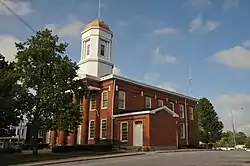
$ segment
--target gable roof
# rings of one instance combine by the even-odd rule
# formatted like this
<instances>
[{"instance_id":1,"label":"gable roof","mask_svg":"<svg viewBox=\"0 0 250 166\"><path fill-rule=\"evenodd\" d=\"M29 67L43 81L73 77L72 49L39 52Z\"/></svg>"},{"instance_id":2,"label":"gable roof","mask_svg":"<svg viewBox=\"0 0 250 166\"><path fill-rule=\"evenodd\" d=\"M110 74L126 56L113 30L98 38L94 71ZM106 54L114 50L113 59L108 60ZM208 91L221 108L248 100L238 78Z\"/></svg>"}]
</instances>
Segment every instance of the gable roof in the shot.
<instances>
[{"instance_id":1,"label":"gable roof","mask_svg":"<svg viewBox=\"0 0 250 166\"><path fill-rule=\"evenodd\" d=\"M147 114L155 114L160 111L165 111L174 117L178 118L180 116L166 106L161 106L163 107L153 108L147 109L135 110L131 111L133 110L127 110L129 111L123 110L124 111L119 110L114 116L113 114L113 118L123 117L128 116L140 115Z\"/></svg>"}]
</instances>

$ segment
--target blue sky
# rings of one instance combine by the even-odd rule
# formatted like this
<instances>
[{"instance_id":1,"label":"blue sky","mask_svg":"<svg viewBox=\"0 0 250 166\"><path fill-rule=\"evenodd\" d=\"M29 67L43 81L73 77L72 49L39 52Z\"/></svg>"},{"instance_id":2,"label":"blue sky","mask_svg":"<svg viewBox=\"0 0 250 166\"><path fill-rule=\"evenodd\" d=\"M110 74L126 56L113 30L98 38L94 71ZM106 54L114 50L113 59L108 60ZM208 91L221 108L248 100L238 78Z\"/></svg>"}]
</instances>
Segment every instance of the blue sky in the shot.
<instances>
[{"instance_id":1,"label":"blue sky","mask_svg":"<svg viewBox=\"0 0 250 166\"><path fill-rule=\"evenodd\" d=\"M246 76L250 74L250 35L249 31L250 27L250 1L246 0L158 0L151 1L131 0L122 1L114 0L101 0L101 18L109 25L114 33L112 58L117 70L121 75L183 93L188 94L189 85L188 82L188 71L187 64L190 63L191 73L193 80L191 86L192 92L192 96L199 97L205 96L211 100L224 123L226 129L230 128L230 118L229 113L231 109L234 112L237 130L242 130L250 133L250 119L245 117L250 116L250 89L249 87L250 79ZM84 27L85 24L97 18L98 0L39 0L35 1L27 0L2 0L26 21L36 30L40 30L48 27L61 37L61 40L69 43L68 54L72 60L79 61L80 57L80 32ZM22 41L35 34L0 5L0 52L12 61L15 50L13 43L16 41Z\"/></svg>"}]
</instances>

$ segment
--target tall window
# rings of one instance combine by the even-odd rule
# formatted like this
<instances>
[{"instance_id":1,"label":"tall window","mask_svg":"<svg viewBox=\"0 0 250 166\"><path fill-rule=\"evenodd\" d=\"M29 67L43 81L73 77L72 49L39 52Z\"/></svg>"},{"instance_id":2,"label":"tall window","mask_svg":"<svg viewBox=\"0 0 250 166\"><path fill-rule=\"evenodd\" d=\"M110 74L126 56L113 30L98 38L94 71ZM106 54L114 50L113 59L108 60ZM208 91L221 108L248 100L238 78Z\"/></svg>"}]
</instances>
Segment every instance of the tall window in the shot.
<instances>
[{"instance_id":1,"label":"tall window","mask_svg":"<svg viewBox=\"0 0 250 166\"><path fill-rule=\"evenodd\" d=\"M119 91L118 94L118 108L121 109L125 109L125 101L126 95L124 91Z\"/></svg>"},{"instance_id":2,"label":"tall window","mask_svg":"<svg viewBox=\"0 0 250 166\"><path fill-rule=\"evenodd\" d=\"M162 107L163 105L163 100L158 100L158 107Z\"/></svg>"},{"instance_id":3,"label":"tall window","mask_svg":"<svg viewBox=\"0 0 250 166\"><path fill-rule=\"evenodd\" d=\"M146 97L145 100L145 108L151 108L151 98L150 97Z\"/></svg>"},{"instance_id":4,"label":"tall window","mask_svg":"<svg viewBox=\"0 0 250 166\"><path fill-rule=\"evenodd\" d=\"M102 109L104 109L108 107L108 91L104 91L103 93L102 91L102 100L101 105Z\"/></svg>"},{"instance_id":5,"label":"tall window","mask_svg":"<svg viewBox=\"0 0 250 166\"><path fill-rule=\"evenodd\" d=\"M128 122L121 122L120 127L120 140L123 142L127 142L128 140Z\"/></svg>"},{"instance_id":6,"label":"tall window","mask_svg":"<svg viewBox=\"0 0 250 166\"><path fill-rule=\"evenodd\" d=\"M90 120L89 123L89 139L94 139L95 133L95 121L94 120Z\"/></svg>"},{"instance_id":7,"label":"tall window","mask_svg":"<svg viewBox=\"0 0 250 166\"><path fill-rule=\"evenodd\" d=\"M90 104L91 110L96 109L96 94L92 94L91 97L91 101L90 99L91 102L91 106Z\"/></svg>"},{"instance_id":8,"label":"tall window","mask_svg":"<svg viewBox=\"0 0 250 166\"><path fill-rule=\"evenodd\" d=\"M106 139L107 133L107 120L106 119L102 119L101 122L101 131L100 135L101 139Z\"/></svg>"},{"instance_id":9,"label":"tall window","mask_svg":"<svg viewBox=\"0 0 250 166\"><path fill-rule=\"evenodd\" d=\"M175 106L173 102L170 102L171 109L174 113L175 111Z\"/></svg>"},{"instance_id":10,"label":"tall window","mask_svg":"<svg viewBox=\"0 0 250 166\"><path fill-rule=\"evenodd\" d=\"M185 137L185 124L184 123L180 123L180 135L181 139L184 139Z\"/></svg>"},{"instance_id":11,"label":"tall window","mask_svg":"<svg viewBox=\"0 0 250 166\"><path fill-rule=\"evenodd\" d=\"M180 118L183 118L183 120L185 116L184 113L184 105L180 104L179 107L180 105Z\"/></svg>"},{"instance_id":12,"label":"tall window","mask_svg":"<svg viewBox=\"0 0 250 166\"><path fill-rule=\"evenodd\" d=\"M90 53L90 44L87 44L86 49L86 55L89 55Z\"/></svg>"},{"instance_id":13,"label":"tall window","mask_svg":"<svg viewBox=\"0 0 250 166\"><path fill-rule=\"evenodd\" d=\"M105 45L101 44L100 55L103 56L105 55Z\"/></svg>"},{"instance_id":14,"label":"tall window","mask_svg":"<svg viewBox=\"0 0 250 166\"><path fill-rule=\"evenodd\" d=\"M190 120L194 120L194 111L193 107L189 107L189 112Z\"/></svg>"}]
</instances>

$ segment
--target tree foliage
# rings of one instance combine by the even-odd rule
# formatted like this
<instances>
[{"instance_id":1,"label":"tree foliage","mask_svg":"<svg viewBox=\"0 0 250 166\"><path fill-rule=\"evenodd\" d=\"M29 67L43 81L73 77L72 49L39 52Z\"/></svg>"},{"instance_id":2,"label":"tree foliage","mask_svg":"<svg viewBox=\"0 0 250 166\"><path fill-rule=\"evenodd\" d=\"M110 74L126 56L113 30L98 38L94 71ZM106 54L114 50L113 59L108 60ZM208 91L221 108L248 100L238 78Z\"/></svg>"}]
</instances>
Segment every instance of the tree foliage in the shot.
<instances>
[{"instance_id":1,"label":"tree foliage","mask_svg":"<svg viewBox=\"0 0 250 166\"><path fill-rule=\"evenodd\" d=\"M81 122L82 113L79 107L79 101L81 97L88 93L88 87L84 82L76 80L78 67L77 64L72 62L65 53L67 47L67 43L59 43L59 37L56 35L52 35L51 31L46 29L42 31L37 32L36 36L32 36L22 43L15 43L18 51L16 57L17 61L16 68L20 75L20 79L23 88L29 91L29 100L27 100L27 109L23 112L36 131L38 128L49 129L57 129L67 131L73 128Z\"/></svg>"},{"instance_id":2,"label":"tree foliage","mask_svg":"<svg viewBox=\"0 0 250 166\"><path fill-rule=\"evenodd\" d=\"M235 133L235 137L234 134L232 131L226 131L228 132L223 132L222 135L222 137L220 141L218 143L217 141L217 146L220 147L233 147L235 144L236 141L236 145L244 145L247 141L247 135L243 132L239 132ZM221 142L225 142L225 144L221 144ZM235 143L234 140L234 136L235 138Z\"/></svg>"},{"instance_id":3,"label":"tree foliage","mask_svg":"<svg viewBox=\"0 0 250 166\"><path fill-rule=\"evenodd\" d=\"M245 145L246 148L250 149L250 137L248 137L246 142Z\"/></svg>"},{"instance_id":4,"label":"tree foliage","mask_svg":"<svg viewBox=\"0 0 250 166\"><path fill-rule=\"evenodd\" d=\"M13 62L10 63L6 61L4 56L0 54L0 107L0 136L12 136L14 133L9 130L9 126L12 125L17 125L21 116L20 111L25 103L23 99L25 98L26 94L25 92L17 82L19 78L19 76L15 69L15 63Z\"/></svg>"},{"instance_id":5,"label":"tree foliage","mask_svg":"<svg viewBox=\"0 0 250 166\"><path fill-rule=\"evenodd\" d=\"M201 98L198 102L196 109L196 110L198 117L198 123L200 136L200 140L205 143L207 144L210 143L214 143L221 139L221 135L222 137L223 124L219 119L218 115L214 109L214 108L211 102L206 98Z\"/></svg>"}]
</instances>

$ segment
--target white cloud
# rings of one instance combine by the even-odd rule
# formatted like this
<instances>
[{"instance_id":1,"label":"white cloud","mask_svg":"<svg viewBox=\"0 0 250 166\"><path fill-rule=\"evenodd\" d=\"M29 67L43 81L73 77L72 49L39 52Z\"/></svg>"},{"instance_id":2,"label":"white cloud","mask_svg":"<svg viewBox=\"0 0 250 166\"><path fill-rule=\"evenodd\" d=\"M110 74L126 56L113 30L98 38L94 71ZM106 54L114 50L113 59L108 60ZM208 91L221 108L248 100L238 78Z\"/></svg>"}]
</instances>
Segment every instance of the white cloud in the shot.
<instances>
[{"instance_id":1,"label":"white cloud","mask_svg":"<svg viewBox=\"0 0 250 166\"><path fill-rule=\"evenodd\" d=\"M20 42L20 40L12 36L8 35L0 35L0 53L5 56L6 60L9 61L14 61L15 53L16 55L17 50L15 46L15 42Z\"/></svg>"},{"instance_id":2,"label":"white cloud","mask_svg":"<svg viewBox=\"0 0 250 166\"><path fill-rule=\"evenodd\" d=\"M217 62L218 63L222 64L231 68L248 69L250 69L250 50L242 46L235 46L235 47L223 50L220 51L216 53L211 57L213 61Z\"/></svg>"},{"instance_id":3,"label":"white cloud","mask_svg":"<svg viewBox=\"0 0 250 166\"><path fill-rule=\"evenodd\" d=\"M191 33L196 31L205 32L209 32L213 31L217 29L220 23L218 21L208 20L203 20L203 17L201 15L197 15L189 24L189 32L191 32Z\"/></svg>"},{"instance_id":4,"label":"white cloud","mask_svg":"<svg viewBox=\"0 0 250 166\"><path fill-rule=\"evenodd\" d=\"M224 124L225 130L232 130L232 123L231 110L233 113L233 118L235 123L235 127L237 131L242 131L247 133L250 134L250 118L249 120L250 112L250 94L240 93L236 93L238 94L223 94L216 96L214 100L212 101L215 107L215 108Z\"/></svg>"},{"instance_id":5,"label":"white cloud","mask_svg":"<svg viewBox=\"0 0 250 166\"><path fill-rule=\"evenodd\" d=\"M30 1L26 0L5 0L2 2L17 14L20 15L25 15L30 13L34 11L32 10ZM0 15L14 15L9 11L2 5L0 5Z\"/></svg>"},{"instance_id":6,"label":"white cloud","mask_svg":"<svg viewBox=\"0 0 250 166\"><path fill-rule=\"evenodd\" d=\"M160 48L159 47L157 48L153 51L153 57L156 62L162 64L172 64L176 62L177 61L176 57L170 55L164 54L160 52Z\"/></svg>"},{"instance_id":7,"label":"white cloud","mask_svg":"<svg viewBox=\"0 0 250 166\"><path fill-rule=\"evenodd\" d=\"M224 10L228 10L232 8L238 8L239 6L239 0L223 0L223 2L222 6Z\"/></svg>"},{"instance_id":8,"label":"white cloud","mask_svg":"<svg viewBox=\"0 0 250 166\"><path fill-rule=\"evenodd\" d=\"M211 1L209 0L188 0L187 3L188 5L194 7L198 9L203 9L208 7L211 6Z\"/></svg>"},{"instance_id":9,"label":"white cloud","mask_svg":"<svg viewBox=\"0 0 250 166\"><path fill-rule=\"evenodd\" d=\"M76 20L65 26L61 26L54 24L49 24L45 25L45 28L47 28L53 31L53 33L56 33L59 37L64 38L78 39L76 40L80 39L80 35L81 29L82 31L84 27L84 23L82 21Z\"/></svg>"},{"instance_id":10,"label":"white cloud","mask_svg":"<svg viewBox=\"0 0 250 166\"><path fill-rule=\"evenodd\" d=\"M171 28L167 27L165 28L155 29L152 34L158 36L170 35L177 34L178 33L178 29L174 28Z\"/></svg>"},{"instance_id":11,"label":"white cloud","mask_svg":"<svg viewBox=\"0 0 250 166\"><path fill-rule=\"evenodd\" d=\"M167 90L174 92L178 92L176 86L171 83L163 83L161 84L156 86Z\"/></svg>"},{"instance_id":12,"label":"white cloud","mask_svg":"<svg viewBox=\"0 0 250 166\"><path fill-rule=\"evenodd\" d=\"M117 75L122 76L121 70L115 66L114 66L113 70L113 74Z\"/></svg>"},{"instance_id":13,"label":"white cloud","mask_svg":"<svg viewBox=\"0 0 250 166\"><path fill-rule=\"evenodd\" d=\"M147 72L144 78L146 81L155 82L160 76L160 74L156 72L149 72L148 74Z\"/></svg>"},{"instance_id":14,"label":"white cloud","mask_svg":"<svg viewBox=\"0 0 250 166\"><path fill-rule=\"evenodd\" d=\"M250 40L248 40L244 42L243 43L242 45L247 48L250 48Z\"/></svg>"}]
</instances>

